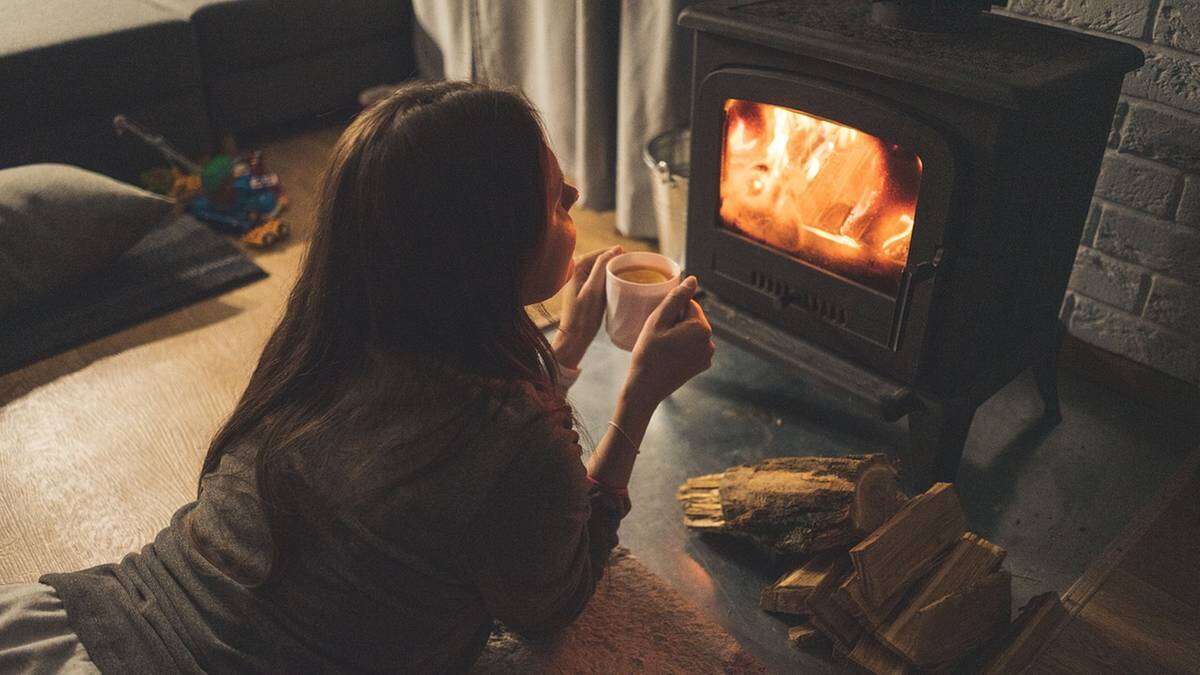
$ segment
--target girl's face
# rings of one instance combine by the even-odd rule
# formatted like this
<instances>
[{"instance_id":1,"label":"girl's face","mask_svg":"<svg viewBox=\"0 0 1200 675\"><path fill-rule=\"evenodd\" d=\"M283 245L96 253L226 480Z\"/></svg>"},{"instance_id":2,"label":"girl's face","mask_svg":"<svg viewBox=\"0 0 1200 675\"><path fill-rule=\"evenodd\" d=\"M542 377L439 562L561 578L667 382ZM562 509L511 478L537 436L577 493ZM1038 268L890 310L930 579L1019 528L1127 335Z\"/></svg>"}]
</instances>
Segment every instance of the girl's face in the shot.
<instances>
[{"instance_id":1,"label":"girl's face","mask_svg":"<svg viewBox=\"0 0 1200 675\"><path fill-rule=\"evenodd\" d=\"M576 237L575 225L569 211L579 198L579 190L565 181L557 158L549 148L543 145L542 161L547 182L546 191L548 220L545 237L525 276L521 291L521 302L527 305L542 302L554 296L566 283L574 269L573 255Z\"/></svg>"}]
</instances>

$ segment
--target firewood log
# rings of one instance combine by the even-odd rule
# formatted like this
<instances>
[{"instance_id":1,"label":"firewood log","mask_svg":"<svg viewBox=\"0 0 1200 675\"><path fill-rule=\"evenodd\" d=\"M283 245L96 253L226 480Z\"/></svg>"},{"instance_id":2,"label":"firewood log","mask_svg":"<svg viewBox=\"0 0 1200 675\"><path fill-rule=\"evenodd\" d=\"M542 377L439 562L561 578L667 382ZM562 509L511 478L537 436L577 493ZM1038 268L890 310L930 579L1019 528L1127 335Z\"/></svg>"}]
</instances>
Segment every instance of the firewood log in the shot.
<instances>
[{"instance_id":1,"label":"firewood log","mask_svg":"<svg viewBox=\"0 0 1200 675\"><path fill-rule=\"evenodd\" d=\"M690 478L680 487L677 496L683 505L685 524L692 529L746 536L784 554L807 554L848 547L876 528L899 509L905 498L898 487L895 469L885 455L830 457L789 457L766 460L756 465L732 467L724 472Z\"/></svg>"},{"instance_id":2,"label":"firewood log","mask_svg":"<svg viewBox=\"0 0 1200 675\"><path fill-rule=\"evenodd\" d=\"M871 634L867 633L861 637L847 656L849 660L864 669L876 675L904 675L914 672L914 668L901 657L888 649Z\"/></svg>"},{"instance_id":3,"label":"firewood log","mask_svg":"<svg viewBox=\"0 0 1200 675\"><path fill-rule=\"evenodd\" d=\"M938 482L925 493L914 498L885 523L850 550L850 555L859 578L865 601L876 608L886 608L933 568L940 556L958 541L966 531L966 519L952 485Z\"/></svg>"},{"instance_id":4,"label":"firewood log","mask_svg":"<svg viewBox=\"0 0 1200 675\"><path fill-rule=\"evenodd\" d=\"M1001 570L978 579L964 590L946 595L916 611L910 620L911 626L906 629L907 640L899 651L917 666L927 668L956 662L972 650L999 636L1009 624L1011 597L1011 577L1007 571Z\"/></svg>"},{"instance_id":5,"label":"firewood log","mask_svg":"<svg viewBox=\"0 0 1200 675\"><path fill-rule=\"evenodd\" d=\"M942 639L940 635L920 635L916 619L924 608L949 595L965 591L981 579L997 571L1005 558L1005 551L973 533L967 532L928 578L922 582L918 589L898 615L878 631L878 637L891 648L912 658L912 651L922 651L922 646L915 644L922 639Z\"/></svg>"},{"instance_id":6,"label":"firewood log","mask_svg":"<svg viewBox=\"0 0 1200 675\"><path fill-rule=\"evenodd\" d=\"M760 598L760 608L770 612L803 615L808 613L806 602L810 594L826 577L839 571L839 558L844 558L844 552L825 552L812 557L800 567L784 575L774 584L763 589Z\"/></svg>"},{"instance_id":7,"label":"firewood log","mask_svg":"<svg viewBox=\"0 0 1200 675\"><path fill-rule=\"evenodd\" d=\"M852 572L843 582L837 591L833 595L833 599L838 602L867 629L872 631L883 625L896 610L905 595L899 594L892 600L881 606L867 600L858 572Z\"/></svg>"},{"instance_id":8,"label":"firewood log","mask_svg":"<svg viewBox=\"0 0 1200 675\"><path fill-rule=\"evenodd\" d=\"M863 634L863 629L855 617L842 609L840 605L833 601L832 596L850 570L849 561L843 556L838 556L836 572L825 576L810 593L806 603L810 623L824 634L832 643L835 651L845 654L851 650Z\"/></svg>"},{"instance_id":9,"label":"firewood log","mask_svg":"<svg viewBox=\"0 0 1200 675\"><path fill-rule=\"evenodd\" d=\"M1068 616L1057 592L1047 592L1031 599L1020 611L1019 615L1000 644L986 657L981 672L985 675L997 675L1022 672L1031 664L1038 653Z\"/></svg>"},{"instance_id":10,"label":"firewood log","mask_svg":"<svg viewBox=\"0 0 1200 675\"><path fill-rule=\"evenodd\" d=\"M788 634L789 643L794 649L806 650L820 647L828 642L827 638L809 622L806 622L795 626L789 627Z\"/></svg>"}]
</instances>

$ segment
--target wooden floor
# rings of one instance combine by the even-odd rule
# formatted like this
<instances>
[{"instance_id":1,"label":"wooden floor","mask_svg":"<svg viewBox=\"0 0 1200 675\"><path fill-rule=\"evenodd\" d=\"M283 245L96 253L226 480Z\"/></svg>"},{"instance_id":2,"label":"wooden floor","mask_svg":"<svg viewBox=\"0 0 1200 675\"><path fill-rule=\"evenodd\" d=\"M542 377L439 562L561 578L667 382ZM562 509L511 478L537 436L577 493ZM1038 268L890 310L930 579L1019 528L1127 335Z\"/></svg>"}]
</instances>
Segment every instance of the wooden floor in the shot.
<instances>
[{"instance_id":1,"label":"wooden floor","mask_svg":"<svg viewBox=\"0 0 1200 675\"><path fill-rule=\"evenodd\" d=\"M1196 451L1151 503L1130 522L1122 533L1066 593L1062 599L1070 617L1037 657L1030 671L1041 673L1200 673L1200 451Z\"/></svg>"},{"instance_id":2,"label":"wooden floor","mask_svg":"<svg viewBox=\"0 0 1200 675\"><path fill-rule=\"evenodd\" d=\"M287 217L296 234L286 245L254 257L271 277L171 313L0 377L0 583L35 580L43 572L70 570L112 561L148 542L177 508L194 498L197 474L211 436L232 409L280 312L303 252L320 169L341 128L303 132L265 146L267 164L280 174L292 202ZM614 230L612 214L575 210L580 251L621 243L630 248L647 248L646 244L622 238Z\"/></svg>"}]
</instances>

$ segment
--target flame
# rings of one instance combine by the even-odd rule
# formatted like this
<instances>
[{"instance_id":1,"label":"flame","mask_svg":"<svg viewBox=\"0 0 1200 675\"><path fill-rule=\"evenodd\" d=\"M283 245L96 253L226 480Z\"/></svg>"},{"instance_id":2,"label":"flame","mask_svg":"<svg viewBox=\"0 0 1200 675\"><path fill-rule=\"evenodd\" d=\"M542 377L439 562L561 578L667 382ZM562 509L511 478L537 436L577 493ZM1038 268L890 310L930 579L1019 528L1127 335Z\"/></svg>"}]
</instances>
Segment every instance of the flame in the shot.
<instances>
[{"instance_id":1,"label":"flame","mask_svg":"<svg viewBox=\"0 0 1200 675\"><path fill-rule=\"evenodd\" d=\"M911 237L914 222L912 216L905 214L901 214L897 220L902 224L906 226L904 230L884 240L881 244L880 248L886 250L895 244L907 240Z\"/></svg>"},{"instance_id":2,"label":"flame","mask_svg":"<svg viewBox=\"0 0 1200 675\"><path fill-rule=\"evenodd\" d=\"M851 237L844 235L831 233L805 225L800 226L806 231L825 239L854 249L858 249L862 247L861 243Z\"/></svg>"},{"instance_id":3,"label":"flame","mask_svg":"<svg viewBox=\"0 0 1200 675\"><path fill-rule=\"evenodd\" d=\"M744 120L738 120L733 130L729 136L730 149L736 152L744 152L752 150L757 146L758 139L754 139L746 140L746 126Z\"/></svg>"},{"instance_id":4,"label":"flame","mask_svg":"<svg viewBox=\"0 0 1200 675\"><path fill-rule=\"evenodd\" d=\"M911 240L922 164L918 155L856 129L779 106L732 99L726 102L726 138L721 177L721 217L727 227L803 259L885 290L897 286Z\"/></svg>"}]
</instances>

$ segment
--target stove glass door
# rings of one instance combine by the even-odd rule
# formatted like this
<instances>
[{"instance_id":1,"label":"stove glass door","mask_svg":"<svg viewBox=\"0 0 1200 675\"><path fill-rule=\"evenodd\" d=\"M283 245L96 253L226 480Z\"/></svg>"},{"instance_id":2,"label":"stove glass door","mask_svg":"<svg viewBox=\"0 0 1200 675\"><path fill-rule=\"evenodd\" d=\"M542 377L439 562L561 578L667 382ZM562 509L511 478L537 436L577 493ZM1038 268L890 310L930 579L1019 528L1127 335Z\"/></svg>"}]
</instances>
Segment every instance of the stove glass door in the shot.
<instances>
[{"instance_id":1,"label":"stove glass door","mask_svg":"<svg viewBox=\"0 0 1200 675\"><path fill-rule=\"evenodd\" d=\"M910 149L850 127L790 108L731 97L724 102L724 136L722 146L719 219L722 226L820 268L890 295L897 293L908 256L922 172L922 159Z\"/></svg>"}]
</instances>

